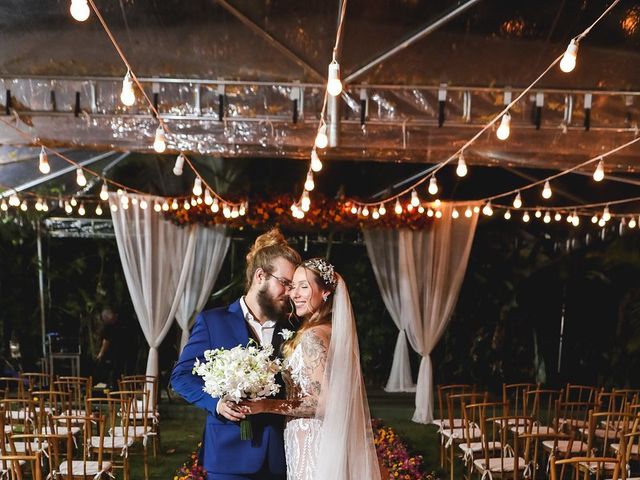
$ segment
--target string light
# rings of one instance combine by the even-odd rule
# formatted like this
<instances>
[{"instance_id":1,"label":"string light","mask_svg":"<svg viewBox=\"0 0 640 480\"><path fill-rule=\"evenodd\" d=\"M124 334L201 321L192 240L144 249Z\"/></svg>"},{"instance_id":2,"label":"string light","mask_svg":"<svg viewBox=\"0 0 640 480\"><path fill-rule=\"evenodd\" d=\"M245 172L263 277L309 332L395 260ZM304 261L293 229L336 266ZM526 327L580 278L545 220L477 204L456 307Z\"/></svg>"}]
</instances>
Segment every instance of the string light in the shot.
<instances>
[{"instance_id":1,"label":"string light","mask_svg":"<svg viewBox=\"0 0 640 480\"><path fill-rule=\"evenodd\" d=\"M47 201L45 200L43 200L42 205L42 210L43 212L47 212L49 210L49 206Z\"/></svg>"},{"instance_id":2,"label":"string light","mask_svg":"<svg viewBox=\"0 0 640 480\"><path fill-rule=\"evenodd\" d=\"M172 203L171 204L171 208L172 210L176 210L180 207L179 206L177 199L173 199Z\"/></svg>"},{"instance_id":3,"label":"string light","mask_svg":"<svg viewBox=\"0 0 640 480\"><path fill-rule=\"evenodd\" d=\"M326 131L327 127L323 120L321 124L318 129L317 135L315 139L315 146L320 149L326 148L328 144L328 139Z\"/></svg>"},{"instance_id":4,"label":"string light","mask_svg":"<svg viewBox=\"0 0 640 480\"><path fill-rule=\"evenodd\" d=\"M202 181L200 177L196 176L195 180L194 178L194 183L192 191L195 196L199 197L203 192L202 185Z\"/></svg>"},{"instance_id":5,"label":"string light","mask_svg":"<svg viewBox=\"0 0 640 480\"><path fill-rule=\"evenodd\" d=\"M238 218L239 214L238 206L234 205L231 211L231 218L236 219L234 218Z\"/></svg>"},{"instance_id":6,"label":"string light","mask_svg":"<svg viewBox=\"0 0 640 480\"><path fill-rule=\"evenodd\" d=\"M39 197L36 201L35 206L34 206L36 211L41 211L42 209L41 200Z\"/></svg>"},{"instance_id":7,"label":"string light","mask_svg":"<svg viewBox=\"0 0 640 480\"><path fill-rule=\"evenodd\" d=\"M121 101L124 105L129 107L135 104L136 99L133 84L133 82L130 71L127 71L122 83L121 95L120 96Z\"/></svg>"},{"instance_id":8,"label":"string light","mask_svg":"<svg viewBox=\"0 0 640 480\"><path fill-rule=\"evenodd\" d=\"M83 203L81 203L78 209L78 213L80 216L84 216L86 212L85 208Z\"/></svg>"},{"instance_id":9,"label":"string light","mask_svg":"<svg viewBox=\"0 0 640 480\"><path fill-rule=\"evenodd\" d=\"M213 213L217 213L220 210L218 198L214 198L214 200L211 206L211 209Z\"/></svg>"},{"instance_id":10,"label":"string light","mask_svg":"<svg viewBox=\"0 0 640 480\"><path fill-rule=\"evenodd\" d=\"M457 209L455 208L453 208L452 213L452 218L456 219L459 218L459 213Z\"/></svg>"},{"instance_id":11,"label":"string light","mask_svg":"<svg viewBox=\"0 0 640 480\"><path fill-rule=\"evenodd\" d=\"M307 174L306 180L304 185L304 189L308 191L313 191L315 187L315 185L312 171L309 171Z\"/></svg>"},{"instance_id":12,"label":"string light","mask_svg":"<svg viewBox=\"0 0 640 480\"><path fill-rule=\"evenodd\" d=\"M146 210L148 206L148 204L146 200L142 199L141 201L140 199L140 207L142 210Z\"/></svg>"},{"instance_id":13,"label":"string light","mask_svg":"<svg viewBox=\"0 0 640 480\"><path fill-rule=\"evenodd\" d=\"M103 211L100 204L98 203L95 210L96 215L101 216L103 212Z\"/></svg>"},{"instance_id":14,"label":"string light","mask_svg":"<svg viewBox=\"0 0 640 480\"><path fill-rule=\"evenodd\" d=\"M418 209L418 213L423 214L425 211L424 207L421 205L419 205Z\"/></svg>"},{"instance_id":15,"label":"string light","mask_svg":"<svg viewBox=\"0 0 640 480\"><path fill-rule=\"evenodd\" d=\"M222 210L223 210L223 216L226 218L230 218L231 214L231 210L228 204L225 203Z\"/></svg>"},{"instance_id":16,"label":"string light","mask_svg":"<svg viewBox=\"0 0 640 480\"><path fill-rule=\"evenodd\" d=\"M540 218L542 217L542 213L539 209L535 211L535 216L536 218Z\"/></svg>"},{"instance_id":17,"label":"string light","mask_svg":"<svg viewBox=\"0 0 640 480\"><path fill-rule=\"evenodd\" d=\"M166 211L165 212L169 210L169 205L167 201L165 200L162 204L162 208L161 206L162 211Z\"/></svg>"},{"instance_id":18,"label":"string light","mask_svg":"<svg viewBox=\"0 0 640 480\"><path fill-rule=\"evenodd\" d=\"M600 218L599 222L598 220L598 224L600 227L604 227L606 224L606 220L605 222L604 218Z\"/></svg>"},{"instance_id":19,"label":"string light","mask_svg":"<svg viewBox=\"0 0 640 480\"><path fill-rule=\"evenodd\" d=\"M525 211L522 218L523 222L528 223L530 221L530 217L527 211Z\"/></svg>"},{"instance_id":20,"label":"string light","mask_svg":"<svg viewBox=\"0 0 640 480\"><path fill-rule=\"evenodd\" d=\"M573 214L571 213L569 213L566 218L566 220L568 223L572 223L573 221Z\"/></svg>"},{"instance_id":21,"label":"string light","mask_svg":"<svg viewBox=\"0 0 640 480\"><path fill-rule=\"evenodd\" d=\"M603 159L600 159L597 165L596 169L593 174L593 177L594 181L599 182L603 180L605 175L604 168L604 163Z\"/></svg>"},{"instance_id":22,"label":"string light","mask_svg":"<svg viewBox=\"0 0 640 480\"><path fill-rule=\"evenodd\" d=\"M64 207L65 211L67 214L71 214L73 211L73 209L70 203L69 202L65 202L65 206Z\"/></svg>"},{"instance_id":23,"label":"string light","mask_svg":"<svg viewBox=\"0 0 640 480\"><path fill-rule=\"evenodd\" d=\"M543 222L547 224L551 222L551 217L549 212L547 211L544 216L543 221Z\"/></svg>"},{"instance_id":24,"label":"string light","mask_svg":"<svg viewBox=\"0 0 640 480\"><path fill-rule=\"evenodd\" d=\"M568 73L574 70L576 64L578 48L578 44L575 39L572 39L569 44L560 62L560 68L563 72Z\"/></svg>"},{"instance_id":25,"label":"string light","mask_svg":"<svg viewBox=\"0 0 640 480\"><path fill-rule=\"evenodd\" d=\"M468 174L468 170L464 157L463 152L461 151L458 158L458 162L456 170L456 174L460 177L464 177Z\"/></svg>"},{"instance_id":26,"label":"string light","mask_svg":"<svg viewBox=\"0 0 640 480\"><path fill-rule=\"evenodd\" d=\"M20 210L24 212L26 212L28 209L28 205L26 200L23 200L22 204L20 206Z\"/></svg>"},{"instance_id":27,"label":"string light","mask_svg":"<svg viewBox=\"0 0 640 480\"><path fill-rule=\"evenodd\" d=\"M400 199L396 199L396 201L394 209L395 213L398 215L402 214L403 209L399 200Z\"/></svg>"},{"instance_id":28,"label":"string light","mask_svg":"<svg viewBox=\"0 0 640 480\"><path fill-rule=\"evenodd\" d=\"M428 191L431 195L435 195L438 191L438 187L436 177L432 175L429 182Z\"/></svg>"},{"instance_id":29,"label":"string light","mask_svg":"<svg viewBox=\"0 0 640 480\"><path fill-rule=\"evenodd\" d=\"M311 155L311 167L312 171L317 173L318 172L322 170L323 166L323 165L320 159L316 150L312 148Z\"/></svg>"},{"instance_id":30,"label":"string light","mask_svg":"<svg viewBox=\"0 0 640 480\"><path fill-rule=\"evenodd\" d=\"M343 88L342 83L340 79L340 67L337 61L335 59L329 64L328 71L328 76L327 91L330 95L335 97L341 94Z\"/></svg>"},{"instance_id":31,"label":"string light","mask_svg":"<svg viewBox=\"0 0 640 480\"><path fill-rule=\"evenodd\" d=\"M42 174L46 174L50 173L50 165L48 160L48 156L43 146L41 149L39 156L39 170Z\"/></svg>"},{"instance_id":32,"label":"string light","mask_svg":"<svg viewBox=\"0 0 640 480\"><path fill-rule=\"evenodd\" d=\"M466 218L471 218L473 214L472 208L468 206L465 211L465 213L464 213Z\"/></svg>"},{"instance_id":33,"label":"string light","mask_svg":"<svg viewBox=\"0 0 640 480\"><path fill-rule=\"evenodd\" d=\"M84 22L89 18L90 14L90 9L87 0L71 0L70 13L74 19L80 22Z\"/></svg>"},{"instance_id":34,"label":"string light","mask_svg":"<svg viewBox=\"0 0 640 480\"><path fill-rule=\"evenodd\" d=\"M503 141L509 138L510 134L511 117L509 113L507 112L502 116L500 124L496 132L497 138Z\"/></svg>"},{"instance_id":35,"label":"string light","mask_svg":"<svg viewBox=\"0 0 640 480\"><path fill-rule=\"evenodd\" d=\"M384 203L381 203L378 209L380 216L384 216L386 213L386 209Z\"/></svg>"},{"instance_id":36,"label":"string light","mask_svg":"<svg viewBox=\"0 0 640 480\"><path fill-rule=\"evenodd\" d=\"M310 199L309 192L305 190L302 195L300 203L301 203L301 208L303 212L308 212L310 208Z\"/></svg>"},{"instance_id":37,"label":"string light","mask_svg":"<svg viewBox=\"0 0 640 480\"><path fill-rule=\"evenodd\" d=\"M578 213L574 211L574 213L572 219L572 223L574 227L578 227L580 223L580 217L576 214Z\"/></svg>"},{"instance_id":38,"label":"string light","mask_svg":"<svg viewBox=\"0 0 640 480\"><path fill-rule=\"evenodd\" d=\"M87 182L86 178L82 169L83 168L77 168L76 171L76 183L81 187L82 187L86 186Z\"/></svg>"},{"instance_id":39,"label":"string light","mask_svg":"<svg viewBox=\"0 0 640 480\"><path fill-rule=\"evenodd\" d=\"M174 175L179 176L181 176L183 172L183 168L185 160L185 156L182 152L177 156L173 170Z\"/></svg>"},{"instance_id":40,"label":"string light","mask_svg":"<svg viewBox=\"0 0 640 480\"><path fill-rule=\"evenodd\" d=\"M599 220L597 215L595 213L591 218L591 222L594 224L598 223Z\"/></svg>"},{"instance_id":41,"label":"string light","mask_svg":"<svg viewBox=\"0 0 640 480\"><path fill-rule=\"evenodd\" d=\"M213 203L213 199L210 190L207 188L206 187L204 194L204 203L208 206L209 206Z\"/></svg>"},{"instance_id":42,"label":"string light","mask_svg":"<svg viewBox=\"0 0 640 480\"><path fill-rule=\"evenodd\" d=\"M482 210L482 213L486 216L492 216L493 214L493 210L491 206L491 202L489 200L484 206Z\"/></svg>"},{"instance_id":43,"label":"string light","mask_svg":"<svg viewBox=\"0 0 640 480\"><path fill-rule=\"evenodd\" d=\"M507 209L504 214L504 218L507 220L510 220L511 218L511 213L509 209Z\"/></svg>"},{"instance_id":44,"label":"string light","mask_svg":"<svg viewBox=\"0 0 640 480\"><path fill-rule=\"evenodd\" d=\"M191 206L196 206L197 204L197 200L193 197L191 197L190 202Z\"/></svg>"},{"instance_id":45,"label":"string light","mask_svg":"<svg viewBox=\"0 0 640 480\"><path fill-rule=\"evenodd\" d=\"M185 199L184 204L183 202L183 207L185 210L189 210L191 207L191 206L188 200Z\"/></svg>"},{"instance_id":46,"label":"string light","mask_svg":"<svg viewBox=\"0 0 640 480\"><path fill-rule=\"evenodd\" d=\"M420 201L417 193L415 189L411 191L411 200L410 202L413 207L417 207L420 203Z\"/></svg>"},{"instance_id":47,"label":"string light","mask_svg":"<svg viewBox=\"0 0 640 480\"><path fill-rule=\"evenodd\" d=\"M516 196L514 199L513 203L513 207L516 209L518 209L522 207L522 200L520 192L517 192Z\"/></svg>"},{"instance_id":48,"label":"string light","mask_svg":"<svg viewBox=\"0 0 640 480\"><path fill-rule=\"evenodd\" d=\"M477 214L478 213L480 212L480 207L478 206L474 206L473 208L473 212Z\"/></svg>"},{"instance_id":49,"label":"string light","mask_svg":"<svg viewBox=\"0 0 640 480\"><path fill-rule=\"evenodd\" d=\"M555 221L558 222L562 220L562 215L558 212L557 212L554 217Z\"/></svg>"},{"instance_id":50,"label":"string light","mask_svg":"<svg viewBox=\"0 0 640 480\"><path fill-rule=\"evenodd\" d=\"M107 184L104 182L101 188L100 195L99 193L99 198L103 201L107 201L109 197Z\"/></svg>"},{"instance_id":51,"label":"string light","mask_svg":"<svg viewBox=\"0 0 640 480\"><path fill-rule=\"evenodd\" d=\"M435 218L439 218L438 219L442 218L442 214L443 215L441 210L436 210L435 213Z\"/></svg>"},{"instance_id":52,"label":"string light","mask_svg":"<svg viewBox=\"0 0 640 480\"><path fill-rule=\"evenodd\" d=\"M161 125L159 125L155 133L155 137L153 145L154 150L158 153L163 153L166 149L166 140L165 133Z\"/></svg>"},{"instance_id":53,"label":"string light","mask_svg":"<svg viewBox=\"0 0 640 480\"><path fill-rule=\"evenodd\" d=\"M358 212L358 207L354 204L351 208L350 212L352 213L350 214L356 215ZM292 205L295 206L295 205L296 204Z\"/></svg>"},{"instance_id":54,"label":"string light","mask_svg":"<svg viewBox=\"0 0 640 480\"><path fill-rule=\"evenodd\" d=\"M434 216L434 212L430 207L427 211L427 215L428 217L432 217Z\"/></svg>"},{"instance_id":55,"label":"string light","mask_svg":"<svg viewBox=\"0 0 640 480\"><path fill-rule=\"evenodd\" d=\"M548 199L551 198L552 194L552 192L549 181L547 180L544 185L543 191L542 192L542 196L544 199Z\"/></svg>"},{"instance_id":56,"label":"string light","mask_svg":"<svg viewBox=\"0 0 640 480\"><path fill-rule=\"evenodd\" d=\"M603 213L602 218L605 222L607 222L611 219L611 215L608 206L605 206Z\"/></svg>"},{"instance_id":57,"label":"string light","mask_svg":"<svg viewBox=\"0 0 640 480\"><path fill-rule=\"evenodd\" d=\"M631 217L628 223L628 225L630 229L634 229L635 228L637 224L635 218L633 217Z\"/></svg>"},{"instance_id":58,"label":"string light","mask_svg":"<svg viewBox=\"0 0 640 480\"><path fill-rule=\"evenodd\" d=\"M239 210L239 214L240 216L244 216L246 214L247 204L246 206L244 202L240 205Z\"/></svg>"},{"instance_id":59,"label":"string light","mask_svg":"<svg viewBox=\"0 0 640 480\"><path fill-rule=\"evenodd\" d=\"M374 209L372 213L372 217L374 220L378 220L380 217L380 215L378 209Z\"/></svg>"},{"instance_id":60,"label":"string light","mask_svg":"<svg viewBox=\"0 0 640 480\"><path fill-rule=\"evenodd\" d=\"M7 202L3 199L1 203L0 204L0 210L4 211L4 212L8 211L8 206Z\"/></svg>"},{"instance_id":61,"label":"string light","mask_svg":"<svg viewBox=\"0 0 640 480\"><path fill-rule=\"evenodd\" d=\"M71 206L74 207L78 205L77 201L75 197L72 197L70 201Z\"/></svg>"},{"instance_id":62,"label":"string light","mask_svg":"<svg viewBox=\"0 0 640 480\"><path fill-rule=\"evenodd\" d=\"M367 217L369 214L370 213L367 206L365 205L362 210L362 212L361 210L362 216Z\"/></svg>"},{"instance_id":63,"label":"string light","mask_svg":"<svg viewBox=\"0 0 640 480\"><path fill-rule=\"evenodd\" d=\"M118 210L118 208L116 204L115 203L110 205L110 208L112 212L117 212Z\"/></svg>"}]
</instances>

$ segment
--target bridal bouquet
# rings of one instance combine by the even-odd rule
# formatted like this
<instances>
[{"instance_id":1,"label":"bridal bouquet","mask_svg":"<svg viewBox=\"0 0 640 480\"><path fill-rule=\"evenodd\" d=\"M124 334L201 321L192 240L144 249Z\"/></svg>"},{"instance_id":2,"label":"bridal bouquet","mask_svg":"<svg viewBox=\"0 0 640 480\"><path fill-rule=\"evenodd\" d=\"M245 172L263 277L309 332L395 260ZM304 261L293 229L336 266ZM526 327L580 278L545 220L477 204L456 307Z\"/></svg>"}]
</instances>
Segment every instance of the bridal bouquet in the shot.
<instances>
[{"instance_id":1,"label":"bridal bouquet","mask_svg":"<svg viewBox=\"0 0 640 480\"><path fill-rule=\"evenodd\" d=\"M204 381L204 391L221 401L231 401L237 403L243 400L254 400L261 399L274 395L280 391L280 385L275 381L276 374L282 370L280 359L270 359L274 348L270 345L259 347L252 341L245 347L239 345L229 350L222 348L204 351L204 363L196 358L192 374L201 376ZM240 422L242 440L248 440L252 438L251 425L247 418Z\"/></svg>"}]
</instances>

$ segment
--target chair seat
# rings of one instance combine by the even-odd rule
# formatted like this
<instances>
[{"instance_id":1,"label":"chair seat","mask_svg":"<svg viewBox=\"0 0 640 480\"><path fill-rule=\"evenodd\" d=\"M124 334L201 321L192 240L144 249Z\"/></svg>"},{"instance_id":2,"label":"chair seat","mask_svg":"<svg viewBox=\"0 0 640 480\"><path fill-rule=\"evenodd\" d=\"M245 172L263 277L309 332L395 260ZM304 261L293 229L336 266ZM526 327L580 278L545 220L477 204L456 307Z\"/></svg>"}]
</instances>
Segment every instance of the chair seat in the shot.
<instances>
[{"instance_id":1,"label":"chair seat","mask_svg":"<svg viewBox=\"0 0 640 480\"><path fill-rule=\"evenodd\" d=\"M46 425L41 429L41 433L50 434L54 433L58 435L67 435L69 430L67 426L59 426L55 427L56 432L51 432L50 426ZM71 428L71 433L74 437L81 432L81 428L73 426Z\"/></svg>"},{"instance_id":2,"label":"chair seat","mask_svg":"<svg viewBox=\"0 0 640 480\"><path fill-rule=\"evenodd\" d=\"M442 428L450 426L451 422L449 419L437 419L433 421L433 424L437 426ZM453 427L456 428L463 427L464 425L464 419L460 418L454 418L453 421Z\"/></svg>"},{"instance_id":3,"label":"chair seat","mask_svg":"<svg viewBox=\"0 0 640 480\"><path fill-rule=\"evenodd\" d=\"M48 448L48 442L44 441L39 443L37 442L30 442L27 444L26 442L14 442L13 444L15 448L16 454L24 454L30 452L42 451ZM29 445L28 451L27 449L27 445Z\"/></svg>"},{"instance_id":4,"label":"chair seat","mask_svg":"<svg viewBox=\"0 0 640 480\"><path fill-rule=\"evenodd\" d=\"M598 470L603 471L613 471L618 464L615 462L580 462L579 465L581 468L588 469L592 473L596 473Z\"/></svg>"},{"instance_id":5,"label":"chair seat","mask_svg":"<svg viewBox=\"0 0 640 480\"><path fill-rule=\"evenodd\" d=\"M604 439L605 435L610 440L619 438L621 432L610 429L608 430L604 428L597 428L594 433L597 438ZM579 431L586 437L589 433L589 428L580 428Z\"/></svg>"},{"instance_id":6,"label":"chair seat","mask_svg":"<svg viewBox=\"0 0 640 480\"><path fill-rule=\"evenodd\" d=\"M8 474L12 473L8 470L5 470L0 467L0 474L1 476L2 474L4 479L4 475ZM25 465L27 461L23 460L19 460L18 462L21 467ZM630 480L632 479L627 479Z\"/></svg>"},{"instance_id":7,"label":"chair seat","mask_svg":"<svg viewBox=\"0 0 640 480\"><path fill-rule=\"evenodd\" d=\"M478 459L474 461L474 465L480 472L489 471L492 473L498 473L515 472L515 458L511 457L505 458L490 458L489 460L488 469L485 459ZM526 469L526 462L524 458L518 457L518 471Z\"/></svg>"},{"instance_id":8,"label":"chair seat","mask_svg":"<svg viewBox=\"0 0 640 480\"><path fill-rule=\"evenodd\" d=\"M640 445L636 444L631 447L631 454L634 455L640 455ZM620 449L620 444L618 443L614 443L610 445L610 448L616 453L618 453Z\"/></svg>"},{"instance_id":9,"label":"chair seat","mask_svg":"<svg viewBox=\"0 0 640 480\"><path fill-rule=\"evenodd\" d=\"M102 438L102 445L103 449L115 449L120 450L125 447L125 438L120 436L106 436ZM93 448L100 448L100 436L92 436L90 441ZM126 447L131 447L134 442L134 438L128 438L126 442Z\"/></svg>"},{"instance_id":10,"label":"chair seat","mask_svg":"<svg viewBox=\"0 0 640 480\"><path fill-rule=\"evenodd\" d=\"M111 471L112 467L111 462L105 461L102 462L102 469L100 469L97 461L88 461L84 462L79 460L77 461L72 461L71 467L73 476L79 476L94 477L100 473L106 473ZM59 471L60 475L69 475L69 469L68 462L65 461L60 464Z\"/></svg>"},{"instance_id":11,"label":"chair seat","mask_svg":"<svg viewBox=\"0 0 640 480\"><path fill-rule=\"evenodd\" d=\"M463 428L455 428L451 429L447 428L448 429L443 429L440 433L444 438L456 440L461 440L466 438L467 429ZM469 434L472 439L476 439L481 438L481 432L478 426L473 426L468 429Z\"/></svg>"},{"instance_id":12,"label":"chair seat","mask_svg":"<svg viewBox=\"0 0 640 480\"><path fill-rule=\"evenodd\" d=\"M534 434L546 435L555 434L555 430L553 428L546 426L540 426L534 425L532 429L531 433ZM527 433L529 427L525 425L521 425L517 426L513 426L509 429L514 433L523 434Z\"/></svg>"},{"instance_id":13,"label":"chair seat","mask_svg":"<svg viewBox=\"0 0 640 480\"><path fill-rule=\"evenodd\" d=\"M586 428L590 425L589 424L588 420L562 418L558 420L560 426L563 428L568 425L572 428Z\"/></svg>"},{"instance_id":14,"label":"chair seat","mask_svg":"<svg viewBox=\"0 0 640 480\"><path fill-rule=\"evenodd\" d=\"M145 428L144 426L138 426L134 427L129 425L127 432L129 438L140 438L147 434L152 433L152 428L150 427ZM125 430L123 426L118 426L110 429L109 434L116 437L124 437Z\"/></svg>"},{"instance_id":15,"label":"chair seat","mask_svg":"<svg viewBox=\"0 0 640 480\"><path fill-rule=\"evenodd\" d=\"M25 410L10 410L12 411L8 412L11 419L14 420L24 420L27 416L27 414Z\"/></svg>"},{"instance_id":16,"label":"chair seat","mask_svg":"<svg viewBox=\"0 0 640 480\"><path fill-rule=\"evenodd\" d=\"M586 452L588 448L587 444L585 442L577 441L573 441L571 448L571 453L579 453ZM559 440L557 443L557 448L559 452L564 453L569 453L569 440ZM554 446L554 440L546 440L542 442L543 447L549 451L553 450Z\"/></svg>"},{"instance_id":17,"label":"chair seat","mask_svg":"<svg viewBox=\"0 0 640 480\"><path fill-rule=\"evenodd\" d=\"M473 453L478 453L483 451L483 442L474 442L469 444L465 443L459 444L459 448L466 454ZM487 444L489 450L494 451L503 449L500 442L496 442L492 441Z\"/></svg>"}]
</instances>

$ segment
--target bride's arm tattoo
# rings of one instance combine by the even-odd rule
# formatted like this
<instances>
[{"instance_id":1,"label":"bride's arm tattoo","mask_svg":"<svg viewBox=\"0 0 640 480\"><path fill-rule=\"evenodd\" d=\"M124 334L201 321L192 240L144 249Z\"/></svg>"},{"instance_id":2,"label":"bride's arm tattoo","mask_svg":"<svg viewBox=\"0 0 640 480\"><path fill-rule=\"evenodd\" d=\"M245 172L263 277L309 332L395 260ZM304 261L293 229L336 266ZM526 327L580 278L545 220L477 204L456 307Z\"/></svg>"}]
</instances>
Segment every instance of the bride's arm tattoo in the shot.
<instances>
[{"instance_id":1,"label":"bride's arm tattoo","mask_svg":"<svg viewBox=\"0 0 640 480\"><path fill-rule=\"evenodd\" d=\"M307 380L303 385L304 396L297 400L267 400L266 404L268 412L297 417L314 417L319 404L319 399L322 392L322 382L326 365L328 350L329 338L318 330L314 328L307 331L301 341L301 345L303 361L302 378Z\"/></svg>"}]
</instances>

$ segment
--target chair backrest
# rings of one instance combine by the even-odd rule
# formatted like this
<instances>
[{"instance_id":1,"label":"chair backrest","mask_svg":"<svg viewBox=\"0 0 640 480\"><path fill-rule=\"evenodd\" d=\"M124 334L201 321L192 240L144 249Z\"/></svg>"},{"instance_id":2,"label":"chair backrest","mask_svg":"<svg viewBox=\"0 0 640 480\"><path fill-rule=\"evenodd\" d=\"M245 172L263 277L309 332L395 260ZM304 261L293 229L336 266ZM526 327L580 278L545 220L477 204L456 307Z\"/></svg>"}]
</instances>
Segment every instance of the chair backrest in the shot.
<instances>
[{"instance_id":1,"label":"chair backrest","mask_svg":"<svg viewBox=\"0 0 640 480\"><path fill-rule=\"evenodd\" d=\"M626 405L637 404L640 400L640 389L625 388L623 389L613 388L612 392L624 395L626 400Z\"/></svg>"},{"instance_id":2,"label":"chair backrest","mask_svg":"<svg viewBox=\"0 0 640 480\"><path fill-rule=\"evenodd\" d=\"M31 433L39 428L38 415L37 416L36 402L30 399L24 399L14 398L0 400L0 409L3 413L4 426L11 432L27 433Z\"/></svg>"},{"instance_id":3,"label":"chair backrest","mask_svg":"<svg viewBox=\"0 0 640 480\"><path fill-rule=\"evenodd\" d=\"M87 462L90 458L91 450L90 442L93 435L99 437L99 447L93 451L97 454L96 459L99 471L103 469L103 448L105 432L105 417L97 412L92 414L78 415L71 415L65 414L52 416L53 424L55 429L59 425L65 427L64 435L66 436L66 460L71 472L71 470L75 456L76 462L82 461L84 478L88 476L87 471ZM74 436L72 428L79 423L83 426L81 430L83 438L81 445L78 441L78 454L74 456ZM55 431L54 435L60 435L62 432Z\"/></svg>"},{"instance_id":4,"label":"chair backrest","mask_svg":"<svg viewBox=\"0 0 640 480\"><path fill-rule=\"evenodd\" d=\"M66 435L42 434L12 434L8 435L9 445L9 455L16 455L22 453L33 456L42 453L47 460L42 459L47 465L46 471L50 472L59 471L59 467L61 463L61 453L66 441ZM19 443L22 447L19 453L16 445Z\"/></svg>"},{"instance_id":5,"label":"chair backrest","mask_svg":"<svg viewBox=\"0 0 640 480\"><path fill-rule=\"evenodd\" d=\"M447 412L446 423L442 425L441 430L452 430L461 428L464 426L456 423L455 419L464 419L464 415L465 405L487 402L488 396L488 392L476 392L472 393L452 394L447 394L446 397Z\"/></svg>"},{"instance_id":6,"label":"chair backrest","mask_svg":"<svg viewBox=\"0 0 640 480\"><path fill-rule=\"evenodd\" d=\"M150 394L149 390L121 390L109 392L108 397L113 399L119 403L119 414L124 416L128 410L128 427L133 431L141 431L146 432L149 420L152 415L149 404Z\"/></svg>"},{"instance_id":7,"label":"chair backrest","mask_svg":"<svg viewBox=\"0 0 640 480\"><path fill-rule=\"evenodd\" d=\"M514 415L506 415L508 416L488 417L482 419L483 440L483 456L485 460L485 465L489 465L491 458L500 460L499 464L494 459L496 469L507 474L500 478L509 478L513 480L517 480L522 477L521 466L523 470L526 465L521 465L521 458L523 454L521 435L530 435L534 420L532 418L524 416ZM512 426L524 426L525 428L521 433L511 431ZM492 448L492 442L500 442L501 448L498 449Z\"/></svg>"},{"instance_id":8,"label":"chair backrest","mask_svg":"<svg viewBox=\"0 0 640 480\"><path fill-rule=\"evenodd\" d=\"M31 480L42 480L43 478L41 463L41 454L38 452L32 455L0 455L0 467L2 471L7 473L2 476L3 479L12 480L26 480L27 478ZM25 473L23 473L23 467L22 463L28 465L28 470L31 475L27 477Z\"/></svg>"},{"instance_id":9,"label":"chair backrest","mask_svg":"<svg viewBox=\"0 0 640 480\"><path fill-rule=\"evenodd\" d=\"M579 472L578 466L581 464L588 464L593 474L585 478L597 480L601 480L605 478L612 480L620 480L622 472L619 458L610 457L594 457L588 456L578 457L574 457L558 460L552 455L550 459L550 476L551 480L559 480L563 477L558 473L559 467L563 468L567 466L574 467L577 480ZM610 468L613 464L613 469Z\"/></svg>"},{"instance_id":10,"label":"chair backrest","mask_svg":"<svg viewBox=\"0 0 640 480\"><path fill-rule=\"evenodd\" d=\"M447 397L451 395L471 393L475 392L475 387L465 384L451 384L447 385L439 385L437 388L438 412L435 417L440 420L448 420Z\"/></svg>"},{"instance_id":11,"label":"chair backrest","mask_svg":"<svg viewBox=\"0 0 640 480\"><path fill-rule=\"evenodd\" d=\"M150 403L156 411L159 400L159 381L158 376L144 375L128 375L122 377L119 382L119 390L142 390L141 386L144 385L144 389L151 391Z\"/></svg>"},{"instance_id":12,"label":"chair backrest","mask_svg":"<svg viewBox=\"0 0 640 480\"><path fill-rule=\"evenodd\" d=\"M122 427L120 436L124 438L124 445L128 445L129 435L129 424L131 416L132 406L132 397L115 395L105 397L87 398L86 405L86 412L90 415L102 415L104 419L105 428L104 447L107 447L112 461L116 459L116 455L120 456L120 452L116 452L116 445L118 440L114 431L118 427Z\"/></svg>"},{"instance_id":13,"label":"chair backrest","mask_svg":"<svg viewBox=\"0 0 640 480\"><path fill-rule=\"evenodd\" d=\"M25 398L25 393L24 382L21 378L11 377L0 377L0 390L4 390L4 398Z\"/></svg>"},{"instance_id":14,"label":"chair backrest","mask_svg":"<svg viewBox=\"0 0 640 480\"><path fill-rule=\"evenodd\" d=\"M553 425L556 431L560 432L561 431L571 432L576 431L581 428L585 428L588 426L589 416L589 411L597 409L597 404L594 402L563 402L559 401L556 410L556 417Z\"/></svg>"},{"instance_id":15,"label":"chair backrest","mask_svg":"<svg viewBox=\"0 0 640 480\"><path fill-rule=\"evenodd\" d=\"M596 401L597 399L598 388L596 387L583 385L576 385L568 383L565 389L565 402L583 402L592 403Z\"/></svg>"},{"instance_id":16,"label":"chair backrest","mask_svg":"<svg viewBox=\"0 0 640 480\"><path fill-rule=\"evenodd\" d=\"M510 408L510 414L515 415L526 416L526 395L529 390L533 390L538 388L538 385L530 383L518 383L516 384L503 384L502 397L502 402L509 402Z\"/></svg>"},{"instance_id":17,"label":"chair backrest","mask_svg":"<svg viewBox=\"0 0 640 480\"><path fill-rule=\"evenodd\" d=\"M23 382L30 393L35 390L40 390L40 391L49 389L51 385L51 379L50 375L44 373L30 372L26 372L21 374L21 378L25 381Z\"/></svg>"},{"instance_id":18,"label":"chair backrest","mask_svg":"<svg viewBox=\"0 0 640 480\"><path fill-rule=\"evenodd\" d=\"M92 383L92 377L82 377L60 376L54 383L54 388L58 390L70 393L71 410L77 415L83 415L83 409L85 408L86 398L90 395Z\"/></svg>"},{"instance_id":19,"label":"chair backrest","mask_svg":"<svg viewBox=\"0 0 640 480\"><path fill-rule=\"evenodd\" d=\"M619 444L624 436L627 434L634 421L634 415L617 411L611 412L598 412L593 410L589 413L588 436L587 444L588 451L592 453L599 450L601 456L605 456L611 451L610 446L615 443Z\"/></svg>"},{"instance_id":20,"label":"chair backrest","mask_svg":"<svg viewBox=\"0 0 640 480\"><path fill-rule=\"evenodd\" d=\"M597 410L604 412L622 412L626 410L628 406L627 402L627 398L625 394L621 392L607 392L603 390L597 393L596 402L598 405Z\"/></svg>"},{"instance_id":21,"label":"chair backrest","mask_svg":"<svg viewBox=\"0 0 640 480\"><path fill-rule=\"evenodd\" d=\"M563 390L541 389L533 389L525 392L525 415L533 418L542 425L551 425L555 417L557 404L561 399L563 395Z\"/></svg>"},{"instance_id":22,"label":"chair backrest","mask_svg":"<svg viewBox=\"0 0 640 480\"><path fill-rule=\"evenodd\" d=\"M484 445L484 440L490 438L490 432L484 432L492 426L486 424L485 419L490 418L496 418L508 415L509 406L507 402L484 402L466 404L464 408L464 424L465 442L470 449L471 443L475 443L479 440L483 442L483 451L489 445ZM479 428L480 436L475 435L474 427Z\"/></svg>"}]
</instances>

